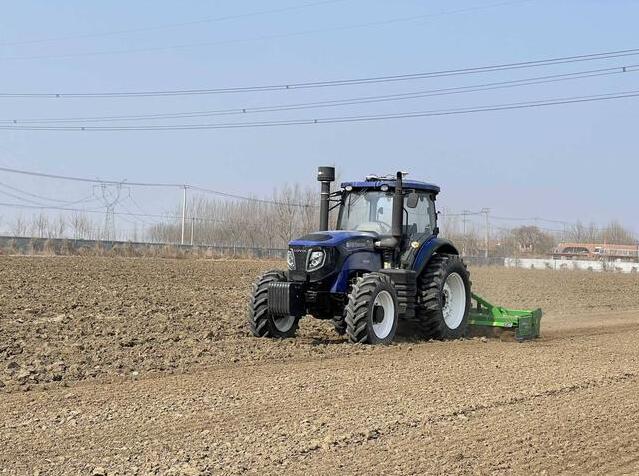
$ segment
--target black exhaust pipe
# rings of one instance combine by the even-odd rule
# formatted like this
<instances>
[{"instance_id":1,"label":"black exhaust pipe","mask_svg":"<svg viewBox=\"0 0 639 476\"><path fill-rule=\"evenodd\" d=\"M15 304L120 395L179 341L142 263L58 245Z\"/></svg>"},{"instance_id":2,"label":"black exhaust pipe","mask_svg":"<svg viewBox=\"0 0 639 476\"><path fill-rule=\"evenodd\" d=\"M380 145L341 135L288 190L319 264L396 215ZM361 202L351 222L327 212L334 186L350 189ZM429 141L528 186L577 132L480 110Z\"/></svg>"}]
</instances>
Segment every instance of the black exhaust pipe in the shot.
<instances>
[{"instance_id":1,"label":"black exhaust pipe","mask_svg":"<svg viewBox=\"0 0 639 476\"><path fill-rule=\"evenodd\" d=\"M394 193L392 206L393 210L391 228L391 233L396 242L395 246L398 247L401 243L403 220L404 201L403 192L403 183L402 172L398 171L396 177L395 193Z\"/></svg>"},{"instance_id":2,"label":"black exhaust pipe","mask_svg":"<svg viewBox=\"0 0 639 476\"><path fill-rule=\"evenodd\" d=\"M324 166L322 167L318 167L318 174L317 179L321 184L320 207L320 222L319 231L328 231L329 215L330 184L335 180L335 167Z\"/></svg>"}]
</instances>

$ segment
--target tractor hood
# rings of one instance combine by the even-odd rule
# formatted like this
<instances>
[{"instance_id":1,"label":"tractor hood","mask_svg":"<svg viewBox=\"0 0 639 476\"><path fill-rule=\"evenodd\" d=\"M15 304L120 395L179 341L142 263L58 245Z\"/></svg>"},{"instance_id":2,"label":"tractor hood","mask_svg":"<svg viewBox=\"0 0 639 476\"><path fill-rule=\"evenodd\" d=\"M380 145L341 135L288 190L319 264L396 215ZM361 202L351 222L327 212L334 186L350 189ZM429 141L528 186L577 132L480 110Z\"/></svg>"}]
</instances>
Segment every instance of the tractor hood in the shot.
<instances>
[{"instance_id":1,"label":"tractor hood","mask_svg":"<svg viewBox=\"0 0 639 476\"><path fill-rule=\"evenodd\" d=\"M370 240L374 240L378 239L378 234L373 232L357 231L335 230L336 231L318 232L309 234L290 242L288 246L303 247L335 247L343 244L348 241L357 239Z\"/></svg>"}]
</instances>

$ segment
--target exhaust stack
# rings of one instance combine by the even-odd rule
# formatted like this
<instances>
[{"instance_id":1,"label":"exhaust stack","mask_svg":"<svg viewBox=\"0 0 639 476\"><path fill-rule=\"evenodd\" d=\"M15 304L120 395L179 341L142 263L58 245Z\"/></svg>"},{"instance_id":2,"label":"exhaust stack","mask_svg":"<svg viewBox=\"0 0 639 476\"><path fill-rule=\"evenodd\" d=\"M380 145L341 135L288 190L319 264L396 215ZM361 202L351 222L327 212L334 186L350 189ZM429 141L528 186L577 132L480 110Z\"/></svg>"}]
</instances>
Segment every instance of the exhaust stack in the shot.
<instances>
[{"instance_id":1,"label":"exhaust stack","mask_svg":"<svg viewBox=\"0 0 639 476\"><path fill-rule=\"evenodd\" d=\"M328 231L329 213L330 185L335 179L335 167L324 166L322 167L318 167L318 174L317 179L321 184L320 207L320 222L319 231Z\"/></svg>"},{"instance_id":2,"label":"exhaust stack","mask_svg":"<svg viewBox=\"0 0 639 476\"><path fill-rule=\"evenodd\" d=\"M391 233L396 242L395 246L399 246L401 242L402 232L404 203L403 190L403 173L399 170L396 175L396 182L392 205L393 209L391 228Z\"/></svg>"}]
</instances>

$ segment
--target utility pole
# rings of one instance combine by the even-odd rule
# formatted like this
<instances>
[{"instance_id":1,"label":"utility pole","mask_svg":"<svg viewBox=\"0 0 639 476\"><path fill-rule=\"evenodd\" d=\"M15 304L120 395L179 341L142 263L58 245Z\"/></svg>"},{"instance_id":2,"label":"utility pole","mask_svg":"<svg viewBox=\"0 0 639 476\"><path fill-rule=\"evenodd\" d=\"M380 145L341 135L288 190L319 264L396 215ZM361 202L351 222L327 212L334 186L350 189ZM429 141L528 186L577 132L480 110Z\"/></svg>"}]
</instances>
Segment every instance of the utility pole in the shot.
<instances>
[{"instance_id":1,"label":"utility pole","mask_svg":"<svg viewBox=\"0 0 639 476\"><path fill-rule=\"evenodd\" d=\"M466 231L467 215L471 212L468 210L463 210L462 213L462 227L463 231L462 233L463 237L462 246L462 255L466 255L466 246L467 238Z\"/></svg>"},{"instance_id":2,"label":"utility pole","mask_svg":"<svg viewBox=\"0 0 639 476\"><path fill-rule=\"evenodd\" d=\"M183 203L182 212L181 233L181 244L184 245L185 239L185 222L186 218L187 202L187 187L188 186L184 185L183 190Z\"/></svg>"},{"instance_id":3,"label":"utility pole","mask_svg":"<svg viewBox=\"0 0 639 476\"><path fill-rule=\"evenodd\" d=\"M195 217L191 217L191 228L190 245L193 246L194 244L194 231Z\"/></svg>"},{"instance_id":4,"label":"utility pole","mask_svg":"<svg viewBox=\"0 0 639 476\"><path fill-rule=\"evenodd\" d=\"M467 214L470 212L467 210L463 210L462 213L462 220L463 228L462 233L465 237L466 233L466 230Z\"/></svg>"},{"instance_id":5,"label":"utility pole","mask_svg":"<svg viewBox=\"0 0 639 476\"><path fill-rule=\"evenodd\" d=\"M484 214L485 222L485 237L484 235L485 241L485 247L484 256L486 264L488 264L489 250L489 215L490 209L488 208L482 208L480 213Z\"/></svg>"}]
</instances>

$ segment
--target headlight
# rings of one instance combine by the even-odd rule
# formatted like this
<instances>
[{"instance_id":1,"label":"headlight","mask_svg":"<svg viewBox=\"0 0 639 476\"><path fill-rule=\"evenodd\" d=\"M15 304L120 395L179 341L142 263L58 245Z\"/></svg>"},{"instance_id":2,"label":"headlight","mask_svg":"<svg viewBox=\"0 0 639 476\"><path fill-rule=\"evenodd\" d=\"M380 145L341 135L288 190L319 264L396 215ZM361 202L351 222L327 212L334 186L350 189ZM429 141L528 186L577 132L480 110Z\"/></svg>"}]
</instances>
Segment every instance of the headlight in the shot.
<instances>
[{"instance_id":1,"label":"headlight","mask_svg":"<svg viewBox=\"0 0 639 476\"><path fill-rule=\"evenodd\" d=\"M288 269L291 270L295 270L296 267L295 262L295 257L294 253L292 249L289 249L287 253L287 261Z\"/></svg>"},{"instance_id":2,"label":"headlight","mask_svg":"<svg viewBox=\"0 0 639 476\"><path fill-rule=\"evenodd\" d=\"M312 251L309 255L307 263L307 271L312 271L316 270L320 268L324 265L325 255L324 250L318 250L316 251Z\"/></svg>"}]
</instances>

